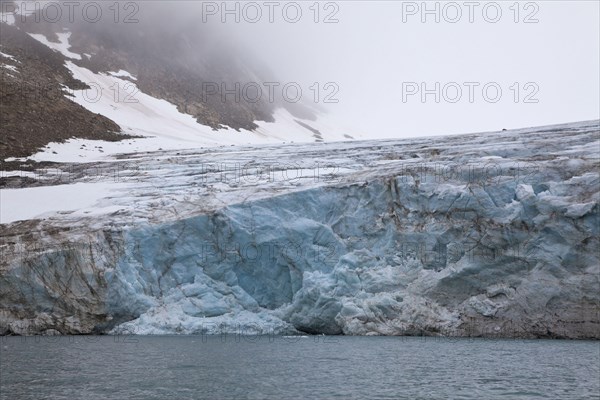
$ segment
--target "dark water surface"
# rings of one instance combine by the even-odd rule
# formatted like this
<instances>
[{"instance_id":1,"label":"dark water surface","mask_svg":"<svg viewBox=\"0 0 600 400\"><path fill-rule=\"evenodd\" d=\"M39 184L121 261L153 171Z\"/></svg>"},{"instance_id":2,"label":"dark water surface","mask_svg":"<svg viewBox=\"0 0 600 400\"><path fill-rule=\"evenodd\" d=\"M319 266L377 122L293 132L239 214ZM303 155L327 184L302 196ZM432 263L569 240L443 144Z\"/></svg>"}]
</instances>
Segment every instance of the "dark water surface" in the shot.
<instances>
[{"instance_id":1,"label":"dark water surface","mask_svg":"<svg viewBox=\"0 0 600 400\"><path fill-rule=\"evenodd\" d=\"M0 339L0 399L253 399L356 398L419 399L600 399L600 341L456 339L381 337L257 337L221 336L83 337L6 337Z\"/></svg>"}]
</instances>

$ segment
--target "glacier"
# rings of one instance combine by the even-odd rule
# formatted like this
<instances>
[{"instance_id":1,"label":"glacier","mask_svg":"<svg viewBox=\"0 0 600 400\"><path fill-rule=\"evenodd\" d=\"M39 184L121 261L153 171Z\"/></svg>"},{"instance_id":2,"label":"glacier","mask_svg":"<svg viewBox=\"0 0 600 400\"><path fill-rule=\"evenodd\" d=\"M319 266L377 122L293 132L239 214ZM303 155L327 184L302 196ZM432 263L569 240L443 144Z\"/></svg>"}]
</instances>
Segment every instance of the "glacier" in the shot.
<instances>
[{"instance_id":1,"label":"glacier","mask_svg":"<svg viewBox=\"0 0 600 400\"><path fill-rule=\"evenodd\" d=\"M20 199L12 194L32 186L73 196L73 184L102 185L96 201L72 210L50 210L0 225L2 260L0 264L0 334L217 334L280 335L315 334L600 338L600 137L599 120L562 125L489 133L424 138L163 151L121 155L102 162L57 165L52 171L37 170L33 180L6 173L5 177L15 187L1 190L4 199ZM24 203L2 201L2 207L17 209Z\"/></svg>"}]
</instances>

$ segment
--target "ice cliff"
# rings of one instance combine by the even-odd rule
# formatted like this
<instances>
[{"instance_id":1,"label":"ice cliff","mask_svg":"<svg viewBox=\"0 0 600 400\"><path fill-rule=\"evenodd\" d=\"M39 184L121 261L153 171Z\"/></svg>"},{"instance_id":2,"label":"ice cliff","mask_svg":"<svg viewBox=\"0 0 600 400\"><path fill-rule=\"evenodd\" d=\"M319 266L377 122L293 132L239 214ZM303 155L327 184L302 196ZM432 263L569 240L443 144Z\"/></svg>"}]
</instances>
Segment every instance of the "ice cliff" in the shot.
<instances>
[{"instance_id":1,"label":"ice cliff","mask_svg":"<svg viewBox=\"0 0 600 400\"><path fill-rule=\"evenodd\" d=\"M81 192L102 185L110 189L87 208L49 213L0 225L3 253L0 268L0 331L4 334L84 333L191 334L211 333L272 334L314 333L360 335L419 335L600 338L600 213L600 134L598 121L497 133L415 139L157 152L124 156L104 163L59 165L52 171L37 171L34 179L25 179L14 173L4 176L9 186L33 186L2 190L2 207L26 207L26 203L15 204L17 191L54 189L68 193L78 183Z\"/></svg>"}]
</instances>

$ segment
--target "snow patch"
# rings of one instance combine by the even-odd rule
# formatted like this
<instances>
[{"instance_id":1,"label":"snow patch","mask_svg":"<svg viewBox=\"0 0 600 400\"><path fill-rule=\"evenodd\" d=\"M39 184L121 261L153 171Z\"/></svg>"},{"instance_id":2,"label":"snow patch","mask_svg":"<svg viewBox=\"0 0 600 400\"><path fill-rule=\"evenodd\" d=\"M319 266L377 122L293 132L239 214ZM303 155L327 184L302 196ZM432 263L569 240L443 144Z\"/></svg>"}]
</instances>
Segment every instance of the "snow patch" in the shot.
<instances>
[{"instance_id":1,"label":"snow patch","mask_svg":"<svg viewBox=\"0 0 600 400\"><path fill-rule=\"evenodd\" d=\"M69 51L70 46L69 41L70 35L71 37L71 32L64 33L56 33L59 39L59 43L51 42L42 34L36 34L28 33L30 36L48 47L60 53L66 57L72 59L80 60L83 58L79 54Z\"/></svg>"},{"instance_id":2,"label":"snow patch","mask_svg":"<svg viewBox=\"0 0 600 400\"><path fill-rule=\"evenodd\" d=\"M21 62L17 60L14 56L4 53L0 51L0 56L7 58L12 61L17 62Z\"/></svg>"},{"instance_id":3,"label":"snow patch","mask_svg":"<svg viewBox=\"0 0 600 400\"><path fill-rule=\"evenodd\" d=\"M13 72L19 73L17 67L5 64L0 64L0 66Z\"/></svg>"},{"instance_id":4,"label":"snow patch","mask_svg":"<svg viewBox=\"0 0 600 400\"><path fill-rule=\"evenodd\" d=\"M137 78L135 77L130 73L124 70L120 70L116 72L108 72L108 74L114 77L124 77L129 78L133 80L137 80ZM84 54L90 58L91 56Z\"/></svg>"},{"instance_id":5,"label":"snow patch","mask_svg":"<svg viewBox=\"0 0 600 400\"><path fill-rule=\"evenodd\" d=\"M77 183L69 185L48 186L14 189L2 189L0 196L3 205L0 209L0 224L7 224L17 221L34 219L52 215L60 212L75 211L84 215L90 213L94 215L102 214L103 207L94 207L99 200L108 197L112 192L125 189L127 185L122 183L100 182L92 183ZM108 207L115 207L110 203Z\"/></svg>"}]
</instances>

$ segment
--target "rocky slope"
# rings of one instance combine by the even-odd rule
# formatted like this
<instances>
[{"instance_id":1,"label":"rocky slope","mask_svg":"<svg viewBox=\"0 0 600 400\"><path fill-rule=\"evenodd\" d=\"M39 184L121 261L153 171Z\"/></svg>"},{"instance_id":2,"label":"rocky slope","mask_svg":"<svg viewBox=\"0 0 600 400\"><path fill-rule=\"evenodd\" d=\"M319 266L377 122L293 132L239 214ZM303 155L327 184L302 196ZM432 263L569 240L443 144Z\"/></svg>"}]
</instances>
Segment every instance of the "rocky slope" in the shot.
<instances>
[{"instance_id":1,"label":"rocky slope","mask_svg":"<svg viewBox=\"0 0 600 400\"><path fill-rule=\"evenodd\" d=\"M265 136L259 130L261 122L274 122L276 110L284 106L294 117L314 122L317 116L315 105L285 102L278 96L272 99L265 95L258 100L241 89L247 84L260 86L264 82L277 81L273 72L224 39L222 33L207 24L198 24L198 6L191 3L148 2L119 4L121 8L137 8L134 21L124 21L132 13L122 10L117 23L113 19L115 3L92 3L101 8L104 17L92 24L76 12L77 18L69 17L68 9L55 20L48 16L57 4L4 1L0 2L0 134L0 165L7 159L30 156L51 143L61 143L71 138L116 141L149 134L117 119L114 115L127 106L134 108L144 100L161 101L178 112L178 118L188 118L194 123L187 126L187 130L205 144L231 141L222 131L232 130L239 135L236 143L245 143L244 136ZM153 125L156 109L135 118L149 120ZM164 107L157 111L168 123L173 114L166 115ZM119 75L104 88L105 76ZM112 100L102 110L97 107L107 98ZM176 121L170 124L179 129ZM72 76L77 70L79 78Z\"/></svg>"},{"instance_id":2,"label":"rocky slope","mask_svg":"<svg viewBox=\"0 0 600 400\"><path fill-rule=\"evenodd\" d=\"M63 141L72 137L113 141L131 137L120 133L122 128L106 117L90 112L80 105L75 103L65 94L70 90L82 90L90 87L85 83L74 79L64 64L64 57L48 48L14 26L0 23L0 133L0 163L7 157L20 157L30 155L40 148L51 142Z\"/></svg>"},{"instance_id":3,"label":"rocky slope","mask_svg":"<svg viewBox=\"0 0 600 400\"><path fill-rule=\"evenodd\" d=\"M10 178L32 187L2 191L0 290L0 331L4 334L98 333L181 334L221 333L274 334L296 333L531 337L600 338L600 175L600 122L592 122L497 133L432 138L286 146L235 147L213 151L169 151L130 155L101 163L63 165L33 174L12 173ZM84 194L92 197L87 204L46 206L35 211L19 207L24 201L46 197L68 201Z\"/></svg>"}]
</instances>

